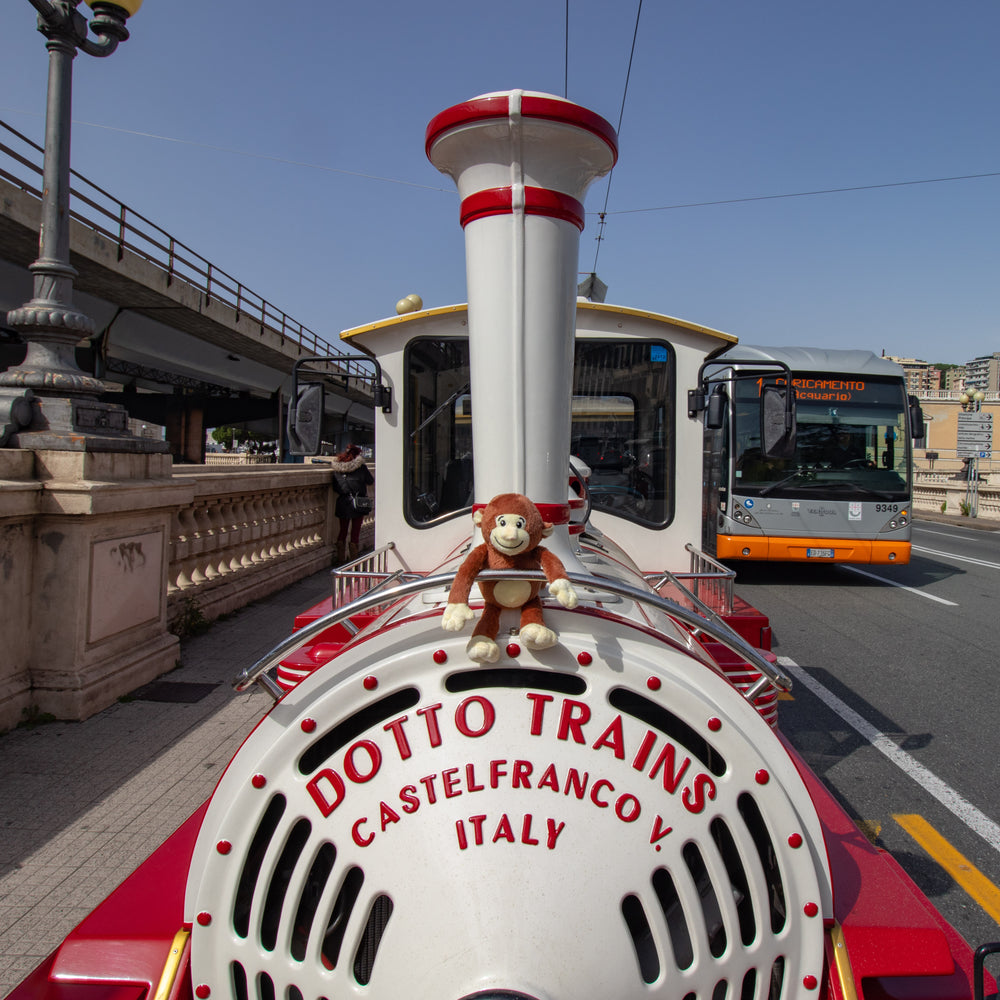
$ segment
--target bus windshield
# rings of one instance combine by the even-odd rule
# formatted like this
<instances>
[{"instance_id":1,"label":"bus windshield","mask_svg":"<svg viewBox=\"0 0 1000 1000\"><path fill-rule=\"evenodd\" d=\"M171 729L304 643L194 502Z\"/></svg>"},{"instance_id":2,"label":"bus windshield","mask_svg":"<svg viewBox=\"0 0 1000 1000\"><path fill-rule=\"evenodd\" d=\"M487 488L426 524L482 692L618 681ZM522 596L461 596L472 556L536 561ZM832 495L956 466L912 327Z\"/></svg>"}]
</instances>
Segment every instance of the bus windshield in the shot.
<instances>
[{"instance_id":1,"label":"bus windshield","mask_svg":"<svg viewBox=\"0 0 1000 1000\"><path fill-rule=\"evenodd\" d=\"M907 399L902 380L866 378L844 374L796 372L792 377L797 403L797 441L794 455L784 459L765 459L760 446L760 401L763 384L785 381L779 378L744 377L734 380L733 490L751 496L815 497L823 493L855 499L872 498L903 499L909 494L909 439L907 429Z\"/></svg>"}]
</instances>

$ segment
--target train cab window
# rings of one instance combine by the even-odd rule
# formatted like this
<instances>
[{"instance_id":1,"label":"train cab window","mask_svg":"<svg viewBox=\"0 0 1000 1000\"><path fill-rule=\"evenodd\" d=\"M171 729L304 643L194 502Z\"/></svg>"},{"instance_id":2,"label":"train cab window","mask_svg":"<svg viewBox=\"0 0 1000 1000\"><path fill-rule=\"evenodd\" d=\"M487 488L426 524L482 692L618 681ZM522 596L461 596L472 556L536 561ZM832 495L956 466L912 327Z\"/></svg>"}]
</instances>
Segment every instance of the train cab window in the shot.
<instances>
[{"instance_id":1,"label":"train cab window","mask_svg":"<svg viewBox=\"0 0 1000 1000\"><path fill-rule=\"evenodd\" d=\"M469 353L467 339L419 338L408 344L405 361L406 384L404 432L408 443L405 451L407 493L406 500L406 519L417 525L429 524L471 507L473 491L473 473Z\"/></svg>"},{"instance_id":2,"label":"train cab window","mask_svg":"<svg viewBox=\"0 0 1000 1000\"><path fill-rule=\"evenodd\" d=\"M594 508L645 524L663 526L672 516L671 476L673 444L673 432L670 416L673 411L673 351L667 343L635 340L580 340L576 341L571 451L591 468L589 487Z\"/></svg>"},{"instance_id":3,"label":"train cab window","mask_svg":"<svg viewBox=\"0 0 1000 1000\"><path fill-rule=\"evenodd\" d=\"M673 462L673 351L664 341L577 340L575 351L571 452L589 465L593 507L634 521L659 526L668 523L672 515L671 473ZM473 455L468 341L463 338L419 338L408 344L405 357L406 515L411 525L427 526L472 507L473 495Z\"/></svg>"}]
</instances>

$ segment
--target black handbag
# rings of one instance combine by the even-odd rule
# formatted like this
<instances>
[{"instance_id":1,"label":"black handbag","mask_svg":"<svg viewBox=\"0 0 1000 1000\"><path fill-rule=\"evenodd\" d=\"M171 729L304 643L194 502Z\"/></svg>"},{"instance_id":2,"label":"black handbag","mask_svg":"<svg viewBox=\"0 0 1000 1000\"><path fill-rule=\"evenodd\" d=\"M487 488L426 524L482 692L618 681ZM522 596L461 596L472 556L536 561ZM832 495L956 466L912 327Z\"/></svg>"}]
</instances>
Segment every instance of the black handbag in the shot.
<instances>
[{"instance_id":1,"label":"black handbag","mask_svg":"<svg viewBox=\"0 0 1000 1000\"><path fill-rule=\"evenodd\" d=\"M370 513L373 509L374 503L372 498L362 495L356 495L350 494L348 497L349 502L353 509L355 516L362 516Z\"/></svg>"}]
</instances>

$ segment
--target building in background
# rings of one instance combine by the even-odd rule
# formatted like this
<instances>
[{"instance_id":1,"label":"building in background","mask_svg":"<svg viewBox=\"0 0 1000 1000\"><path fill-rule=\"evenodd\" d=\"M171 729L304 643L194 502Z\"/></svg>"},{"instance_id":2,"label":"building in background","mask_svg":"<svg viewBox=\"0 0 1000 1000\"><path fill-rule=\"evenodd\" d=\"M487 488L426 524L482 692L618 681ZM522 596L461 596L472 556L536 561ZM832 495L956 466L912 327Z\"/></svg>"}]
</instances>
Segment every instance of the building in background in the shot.
<instances>
[{"instance_id":1,"label":"building in background","mask_svg":"<svg viewBox=\"0 0 1000 1000\"><path fill-rule=\"evenodd\" d=\"M1000 392L1000 351L992 354L978 357L965 363L966 385L972 388L981 390L985 393L993 393Z\"/></svg>"},{"instance_id":2,"label":"building in background","mask_svg":"<svg viewBox=\"0 0 1000 1000\"><path fill-rule=\"evenodd\" d=\"M886 359L897 363L903 368L906 378L907 392L916 395L920 395L930 391L938 391L942 388L941 381L942 372L934 364L917 359L896 357L884 355Z\"/></svg>"}]
</instances>

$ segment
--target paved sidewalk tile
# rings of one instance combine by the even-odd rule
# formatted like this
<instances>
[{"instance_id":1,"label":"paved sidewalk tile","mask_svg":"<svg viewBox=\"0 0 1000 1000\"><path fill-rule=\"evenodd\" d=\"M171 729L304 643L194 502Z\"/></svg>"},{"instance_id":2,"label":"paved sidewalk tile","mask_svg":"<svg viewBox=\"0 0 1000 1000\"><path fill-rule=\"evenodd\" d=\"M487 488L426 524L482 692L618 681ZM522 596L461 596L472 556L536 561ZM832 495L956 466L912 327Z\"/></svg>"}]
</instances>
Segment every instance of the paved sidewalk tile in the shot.
<instances>
[{"instance_id":1,"label":"paved sidewalk tile","mask_svg":"<svg viewBox=\"0 0 1000 1000\"><path fill-rule=\"evenodd\" d=\"M210 795L221 773L251 728L273 702L258 687L239 695L231 688L232 677L264 655L291 632L295 614L323 600L330 592L329 572L325 570L214 623L205 634L181 642L181 666L160 681L186 685L182 692L196 701L154 701L128 697L82 723L59 723L19 728L0 736L0 996L4 996L59 944L69 932Z\"/></svg>"}]
</instances>

